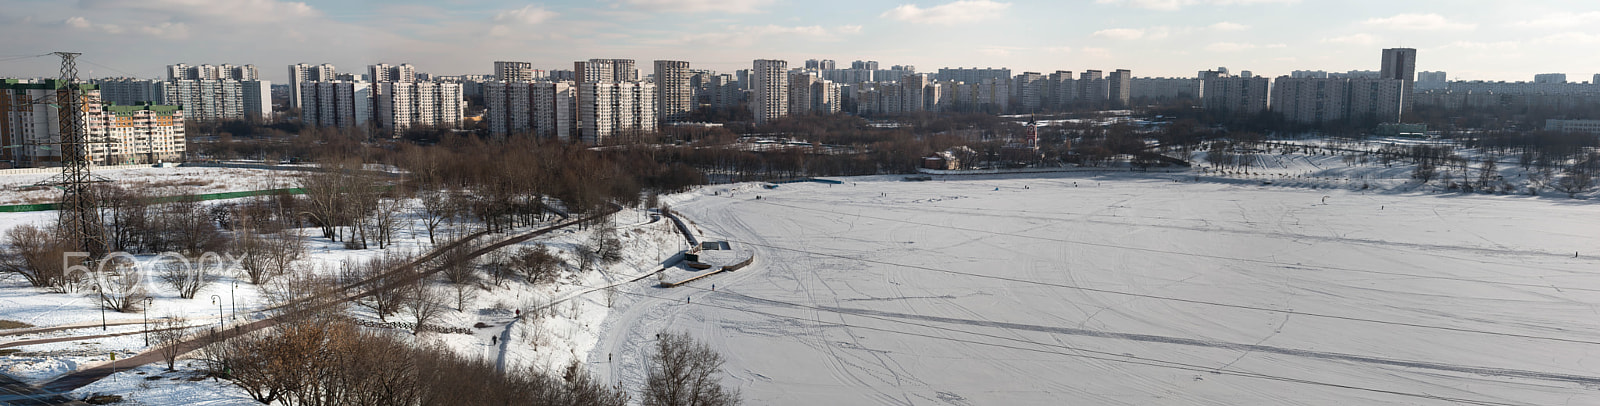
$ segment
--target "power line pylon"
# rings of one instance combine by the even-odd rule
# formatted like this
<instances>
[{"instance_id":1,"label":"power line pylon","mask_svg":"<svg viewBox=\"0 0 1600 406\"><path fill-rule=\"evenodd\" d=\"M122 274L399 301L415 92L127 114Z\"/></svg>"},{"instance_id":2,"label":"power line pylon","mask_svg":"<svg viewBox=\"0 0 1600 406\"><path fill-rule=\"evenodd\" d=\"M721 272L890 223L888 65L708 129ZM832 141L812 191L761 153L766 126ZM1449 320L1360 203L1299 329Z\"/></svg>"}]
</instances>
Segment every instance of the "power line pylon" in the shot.
<instances>
[{"instance_id":1,"label":"power line pylon","mask_svg":"<svg viewBox=\"0 0 1600 406\"><path fill-rule=\"evenodd\" d=\"M82 85L78 80L75 59L81 53L67 52L55 52L62 60L61 75L56 88L56 98L59 109L59 120L62 173L50 182L64 190L59 207L58 227L72 248L89 254L90 261L102 258L107 252L104 228L99 209L99 200L92 184L100 182L90 174L93 158L83 117L88 111Z\"/></svg>"}]
</instances>

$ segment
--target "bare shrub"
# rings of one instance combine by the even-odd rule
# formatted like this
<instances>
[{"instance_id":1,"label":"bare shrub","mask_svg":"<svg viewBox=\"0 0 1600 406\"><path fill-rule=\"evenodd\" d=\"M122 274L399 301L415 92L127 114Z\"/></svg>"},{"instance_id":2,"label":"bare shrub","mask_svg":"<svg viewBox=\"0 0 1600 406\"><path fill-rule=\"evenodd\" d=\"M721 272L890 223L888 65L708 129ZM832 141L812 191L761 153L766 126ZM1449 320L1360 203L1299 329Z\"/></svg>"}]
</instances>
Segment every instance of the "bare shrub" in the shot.
<instances>
[{"instance_id":1,"label":"bare shrub","mask_svg":"<svg viewBox=\"0 0 1600 406\"><path fill-rule=\"evenodd\" d=\"M719 373L723 361L720 355L705 344L697 342L686 333L663 332L657 342L656 353L651 357L647 379L642 398L644 406L709 406L738 405L739 394L722 386L714 376Z\"/></svg>"},{"instance_id":2,"label":"bare shrub","mask_svg":"<svg viewBox=\"0 0 1600 406\"><path fill-rule=\"evenodd\" d=\"M525 247L518 250L510 259L510 267L515 271L521 274L529 283L537 285L539 284L553 282L559 271L560 258L556 256L543 244L530 248Z\"/></svg>"},{"instance_id":3,"label":"bare shrub","mask_svg":"<svg viewBox=\"0 0 1600 406\"><path fill-rule=\"evenodd\" d=\"M60 292L71 292L78 282L88 276L82 273L69 275L67 271L71 265L82 265L83 257L69 258L64 255L69 251L67 242L51 229L25 224L13 227L5 233L6 246L0 252L0 273L22 276L33 287L47 287Z\"/></svg>"}]
</instances>

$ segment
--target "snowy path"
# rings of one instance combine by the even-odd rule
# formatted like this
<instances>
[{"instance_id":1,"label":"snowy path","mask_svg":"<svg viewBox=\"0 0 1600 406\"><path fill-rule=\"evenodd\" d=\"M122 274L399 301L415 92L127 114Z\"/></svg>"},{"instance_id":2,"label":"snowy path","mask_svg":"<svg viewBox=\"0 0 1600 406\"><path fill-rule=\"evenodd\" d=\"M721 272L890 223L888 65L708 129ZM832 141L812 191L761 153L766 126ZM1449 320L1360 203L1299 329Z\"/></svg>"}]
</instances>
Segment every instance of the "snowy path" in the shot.
<instances>
[{"instance_id":1,"label":"snowy path","mask_svg":"<svg viewBox=\"0 0 1600 406\"><path fill-rule=\"evenodd\" d=\"M752 404L1581 404L1600 402L1600 370L1584 360L1600 353L1600 326L1591 322L1600 301L1600 260L1572 252L1596 252L1600 221L1591 202L1523 197L1393 194L1174 182L1159 175L1064 175L1026 178L986 177L943 182L899 183L890 177L857 179L856 188L798 184L763 192L761 201L712 195L712 187L670 203L705 231L754 248L761 261L719 280L717 293L700 288L664 290L633 283L625 288L631 294L605 322L605 335L588 357L603 382L642 387L644 363L657 331L687 331L724 354L728 378Z\"/></svg>"}]
</instances>

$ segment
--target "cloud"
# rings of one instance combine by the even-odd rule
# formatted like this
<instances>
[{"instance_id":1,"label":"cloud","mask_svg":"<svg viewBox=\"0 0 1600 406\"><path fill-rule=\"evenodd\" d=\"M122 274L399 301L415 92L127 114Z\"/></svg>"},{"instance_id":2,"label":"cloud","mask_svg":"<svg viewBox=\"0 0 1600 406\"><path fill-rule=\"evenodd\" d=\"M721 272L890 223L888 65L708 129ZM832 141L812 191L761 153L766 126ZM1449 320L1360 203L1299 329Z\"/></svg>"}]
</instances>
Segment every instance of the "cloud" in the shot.
<instances>
[{"instance_id":1,"label":"cloud","mask_svg":"<svg viewBox=\"0 0 1600 406\"><path fill-rule=\"evenodd\" d=\"M1441 49L1459 49L1483 51L1492 50L1514 50L1520 47L1519 42L1509 41L1483 42L1464 41L1456 41L1439 47Z\"/></svg>"},{"instance_id":2,"label":"cloud","mask_svg":"<svg viewBox=\"0 0 1600 406\"><path fill-rule=\"evenodd\" d=\"M119 26L114 24L100 24L94 23L84 17L78 16L74 16L63 21L63 24L72 28L85 31L109 34L120 34L125 31Z\"/></svg>"},{"instance_id":3,"label":"cloud","mask_svg":"<svg viewBox=\"0 0 1600 406\"><path fill-rule=\"evenodd\" d=\"M138 31L147 35L163 38L172 39L183 39L189 37L189 31L187 25L181 22L176 23L170 22L163 22L158 24L146 26L138 27Z\"/></svg>"},{"instance_id":4,"label":"cloud","mask_svg":"<svg viewBox=\"0 0 1600 406\"><path fill-rule=\"evenodd\" d=\"M1241 24L1224 21L1213 24L1207 27L1212 30L1219 31L1240 31L1248 29L1249 26Z\"/></svg>"},{"instance_id":5,"label":"cloud","mask_svg":"<svg viewBox=\"0 0 1600 406\"><path fill-rule=\"evenodd\" d=\"M559 14L544 8L545 7L530 4L519 9L505 10L497 13L493 19L497 23L512 23L530 25L536 25L555 17Z\"/></svg>"},{"instance_id":6,"label":"cloud","mask_svg":"<svg viewBox=\"0 0 1600 406\"><path fill-rule=\"evenodd\" d=\"M1127 28L1118 28L1099 30L1090 35L1100 38L1116 40L1131 40L1146 39L1153 40L1162 39L1168 37L1173 30L1164 26L1145 29ZM1184 32L1189 31L1189 28L1181 28L1177 31Z\"/></svg>"},{"instance_id":7,"label":"cloud","mask_svg":"<svg viewBox=\"0 0 1600 406\"><path fill-rule=\"evenodd\" d=\"M1541 43L1563 44L1567 45L1574 44L1587 44L1600 43L1600 34L1592 34L1584 32L1564 32L1539 38L1534 41Z\"/></svg>"},{"instance_id":8,"label":"cloud","mask_svg":"<svg viewBox=\"0 0 1600 406\"><path fill-rule=\"evenodd\" d=\"M781 39L802 39L818 41L840 41L845 36L859 34L863 27L859 25L851 25L828 27L818 25L806 26L784 26L776 25L748 26L732 25L726 27L724 31L684 35L676 37L647 40L646 42L665 45L704 44L731 47L748 47Z\"/></svg>"},{"instance_id":9,"label":"cloud","mask_svg":"<svg viewBox=\"0 0 1600 406\"><path fill-rule=\"evenodd\" d=\"M1384 18L1374 18L1366 20L1363 24L1368 26L1396 30L1436 31L1447 30L1471 30L1476 28L1477 24L1453 22L1438 14L1425 14L1407 13Z\"/></svg>"},{"instance_id":10,"label":"cloud","mask_svg":"<svg viewBox=\"0 0 1600 406\"><path fill-rule=\"evenodd\" d=\"M1114 29L1108 29L1096 31L1092 34L1095 37L1118 40L1136 40L1144 37L1145 32L1141 29L1118 28Z\"/></svg>"},{"instance_id":11,"label":"cloud","mask_svg":"<svg viewBox=\"0 0 1600 406\"><path fill-rule=\"evenodd\" d=\"M1107 48L1091 47L1080 48L1081 54L1094 58L1106 59L1112 56L1111 52Z\"/></svg>"},{"instance_id":12,"label":"cloud","mask_svg":"<svg viewBox=\"0 0 1600 406\"><path fill-rule=\"evenodd\" d=\"M1205 49L1214 52L1235 52L1248 50L1257 48L1255 44L1226 42L1217 42L1206 46Z\"/></svg>"},{"instance_id":13,"label":"cloud","mask_svg":"<svg viewBox=\"0 0 1600 406\"><path fill-rule=\"evenodd\" d=\"M1564 28L1600 24L1600 11L1592 11L1581 13L1559 13L1536 19L1520 21L1512 23L1509 25L1522 27L1541 28Z\"/></svg>"},{"instance_id":14,"label":"cloud","mask_svg":"<svg viewBox=\"0 0 1600 406\"><path fill-rule=\"evenodd\" d=\"M621 2L628 6L656 12L675 12L692 13L713 12L736 13L758 13L763 7L773 4L774 0L624 0Z\"/></svg>"},{"instance_id":15,"label":"cloud","mask_svg":"<svg viewBox=\"0 0 1600 406\"><path fill-rule=\"evenodd\" d=\"M985 0L962 0L927 8L922 8L908 3L882 13L880 17L901 21L924 24L953 25L998 18L1009 8L1012 4Z\"/></svg>"},{"instance_id":16,"label":"cloud","mask_svg":"<svg viewBox=\"0 0 1600 406\"><path fill-rule=\"evenodd\" d=\"M1377 37L1369 34L1361 33L1356 34L1322 39L1321 42L1328 43L1343 44L1366 45L1370 45L1378 43L1381 40Z\"/></svg>"},{"instance_id":17,"label":"cloud","mask_svg":"<svg viewBox=\"0 0 1600 406\"><path fill-rule=\"evenodd\" d=\"M1276 4L1289 4L1298 3L1299 0L1095 0L1100 4L1125 5L1137 8L1165 11L1175 11L1187 6L1200 5L1216 5L1220 6L1235 5Z\"/></svg>"},{"instance_id":18,"label":"cloud","mask_svg":"<svg viewBox=\"0 0 1600 406\"><path fill-rule=\"evenodd\" d=\"M268 23L297 20L322 15L319 11L303 2L293 2L273 0L139 0L135 1L115 0L81 0L79 4L86 9L121 10L154 12L162 16L181 21L196 21L240 23Z\"/></svg>"}]
</instances>

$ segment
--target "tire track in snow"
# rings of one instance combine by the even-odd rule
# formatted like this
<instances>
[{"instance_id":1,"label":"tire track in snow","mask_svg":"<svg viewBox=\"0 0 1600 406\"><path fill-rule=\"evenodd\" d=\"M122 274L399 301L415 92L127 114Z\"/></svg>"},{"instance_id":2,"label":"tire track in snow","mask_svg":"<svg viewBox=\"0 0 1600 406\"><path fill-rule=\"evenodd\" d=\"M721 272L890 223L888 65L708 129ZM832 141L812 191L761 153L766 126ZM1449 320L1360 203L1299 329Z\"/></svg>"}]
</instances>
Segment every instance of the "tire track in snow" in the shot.
<instances>
[{"instance_id":1,"label":"tire track in snow","mask_svg":"<svg viewBox=\"0 0 1600 406\"><path fill-rule=\"evenodd\" d=\"M1489 367L1384 358L1379 357L1268 346L1144 334L1111 332L1064 327L1043 326L1027 324L950 318L889 312L874 310L821 306L828 311L869 316L919 320L986 327L1127 340L1278 354L1285 355L1432 370L1577 383L1585 385L1600 386L1600 377ZM778 303L763 300L762 303Z\"/></svg>"}]
</instances>

